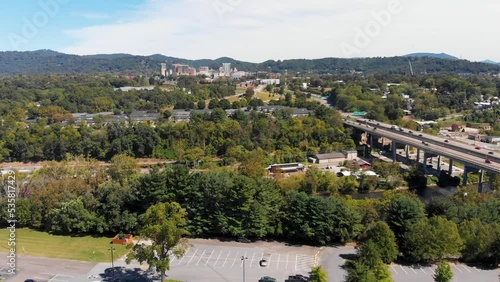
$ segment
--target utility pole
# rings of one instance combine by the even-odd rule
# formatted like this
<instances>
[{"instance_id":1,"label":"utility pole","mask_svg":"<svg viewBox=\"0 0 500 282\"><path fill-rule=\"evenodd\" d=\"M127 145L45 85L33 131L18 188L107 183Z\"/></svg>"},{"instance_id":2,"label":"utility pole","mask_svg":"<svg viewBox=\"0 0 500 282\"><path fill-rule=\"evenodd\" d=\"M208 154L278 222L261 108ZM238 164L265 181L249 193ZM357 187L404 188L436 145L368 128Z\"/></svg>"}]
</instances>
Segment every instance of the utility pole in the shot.
<instances>
[{"instance_id":1,"label":"utility pole","mask_svg":"<svg viewBox=\"0 0 500 282\"><path fill-rule=\"evenodd\" d=\"M242 256L241 259L243 262L243 282L246 282L245 271L245 260L246 260L249 258Z\"/></svg>"},{"instance_id":2,"label":"utility pole","mask_svg":"<svg viewBox=\"0 0 500 282\"><path fill-rule=\"evenodd\" d=\"M111 253L111 262L112 266L113 278L115 277L114 260L114 253L113 253L115 249L112 247L108 249Z\"/></svg>"}]
</instances>

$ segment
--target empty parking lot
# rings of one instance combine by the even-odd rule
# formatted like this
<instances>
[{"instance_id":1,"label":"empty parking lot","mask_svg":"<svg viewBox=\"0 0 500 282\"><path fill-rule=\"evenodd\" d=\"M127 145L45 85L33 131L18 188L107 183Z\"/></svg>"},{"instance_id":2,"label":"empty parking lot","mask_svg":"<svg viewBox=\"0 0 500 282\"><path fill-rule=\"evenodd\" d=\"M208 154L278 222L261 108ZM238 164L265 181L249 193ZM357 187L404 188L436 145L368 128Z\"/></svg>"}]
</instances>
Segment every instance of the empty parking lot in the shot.
<instances>
[{"instance_id":1,"label":"empty parking lot","mask_svg":"<svg viewBox=\"0 0 500 282\"><path fill-rule=\"evenodd\" d=\"M276 243L226 244L220 245L204 245L196 244L187 251L183 257L171 260L171 269L168 273L173 278L188 281L230 281L241 280L243 275L243 266L245 266L247 281L256 281L263 276L270 276L282 281L290 275L301 274L307 275L308 273L315 264L315 256L318 250L310 247L286 247ZM263 267L259 264L264 258L267 262L267 265ZM247 259L243 262L242 257Z\"/></svg>"},{"instance_id":2,"label":"empty parking lot","mask_svg":"<svg viewBox=\"0 0 500 282\"><path fill-rule=\"evenodd\" d=\"M394 281L424 282L429 281L429 282L434 281L433 277L435 273L436 267L435 265L429 266L406 266L393 264L390 267ZM454 282L464 281L498 282L498 270L486 270L475 267L462 264L450 264L451 267L454 273Z\"/></svg>"}]
</instances>

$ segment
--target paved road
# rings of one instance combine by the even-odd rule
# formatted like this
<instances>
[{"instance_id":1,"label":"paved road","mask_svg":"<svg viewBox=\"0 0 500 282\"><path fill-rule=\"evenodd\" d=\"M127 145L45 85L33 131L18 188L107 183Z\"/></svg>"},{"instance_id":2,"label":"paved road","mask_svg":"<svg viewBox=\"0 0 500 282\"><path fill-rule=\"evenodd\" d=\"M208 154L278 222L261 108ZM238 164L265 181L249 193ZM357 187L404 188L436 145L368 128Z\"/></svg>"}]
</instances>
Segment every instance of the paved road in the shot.
<instances>
[{"instance_id":1,"label":"paved road","mask_svg":"<svg viewBox=\"0 0 500 282\"><path fill-rule=\"evenodd\" d=\"M343 122L347 125L355 127L370 133L371 134L383 136L400 143L409 145L431 153L438 154L445 157L455 159L455 160L479 167L495 173L500 173L500 163L492 161L491 163L485 163L485 159L489 157L487 153L482 156L473 155L468 152L460 151L447 147L447 143L440 143L440 145L428 143L426 142L427 145L423 144L419 136L408 134L410 133L402 134L390 129L379 129L381 128L374 129L374 127L347 120ZM463 147L467 145L459 144Z\"/></svg>"}]
</instances>

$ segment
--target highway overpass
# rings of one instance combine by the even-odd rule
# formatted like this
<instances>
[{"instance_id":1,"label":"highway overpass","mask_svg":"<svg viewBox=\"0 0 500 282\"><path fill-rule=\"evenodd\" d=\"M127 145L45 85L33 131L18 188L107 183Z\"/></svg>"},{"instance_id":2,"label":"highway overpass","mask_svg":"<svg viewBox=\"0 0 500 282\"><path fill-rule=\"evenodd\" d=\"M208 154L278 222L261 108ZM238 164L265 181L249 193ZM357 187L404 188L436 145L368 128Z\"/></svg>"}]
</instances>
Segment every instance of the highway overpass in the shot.
<instances>
[{"instance_id":1,"label":"highway overpass","mask_svg":"<svg viewBox=\"0 0 500 282\"><path fill-rule=\"evenodd\" d=\"M496 153L483 149L478 150L473 146L459 143L452 140L445 141L446 139L419 132L413 132L407 129L392 129L392 125L365 119L358 119L354 121L345 119L343 124L368 133L373 136L385 137L397 143L411 146L424 151L427 154L432 154L444 157L463 163L466 168L475 168L491 174L500 174L500 160ZM465 171L464 182L466 182L466 175L467 171Z\"/></svg>"}]
</instances>

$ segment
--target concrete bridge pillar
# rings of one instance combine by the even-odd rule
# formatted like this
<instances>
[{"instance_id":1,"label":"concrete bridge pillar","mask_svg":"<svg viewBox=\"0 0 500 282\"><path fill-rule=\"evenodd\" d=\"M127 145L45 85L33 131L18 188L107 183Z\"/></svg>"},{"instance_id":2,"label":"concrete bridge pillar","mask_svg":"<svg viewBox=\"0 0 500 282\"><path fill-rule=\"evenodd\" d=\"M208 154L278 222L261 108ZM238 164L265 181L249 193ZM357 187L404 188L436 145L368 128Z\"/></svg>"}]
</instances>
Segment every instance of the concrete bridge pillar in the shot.
<instances>
[{"instance_id":1,"label":"concrete bridge pillar","mask_svg":"<svg viewBox=\"0 0 500 282\"><path fill-rule=\"evenodd\" d=\"M409 145L405 145L405 153L407 161L411 164L409 156L409 147L410 147Z\"/></svg>"},{"instance_id":2,"label":"concrete bridge pillar","mask_svg":"<svg viewBox=\"0 0 500 282\"><path fill-rule=\"evenodd\" d=\"M423 168L424 174L427 174L427 162L428 156L426 152L424 152L423 161Z\"/></svg>"},{"instance_id":3,"label":"concrete bridge pillar","mask_svg":"<svg viewBox=\"0 0 500 282\"><path fill-rule=\"evenodd\" d=\"M449 165L448 174L451 176L453 172L453 159L449 159Z\"/></svg>"},{"instance_id":4,"label":"concrete bridge pillar","mask_svg":"<svg viewBox=\"0 0 500 282\"><path fill-rule=\"evenodd\" d=\"M370 141L370 147L373 152L373 136L374 135L370 134L370 138L369 143Z\"/></svg>"},{"instance_id":5,"label":"concrete bridge pillar","mask_svg":"<svg viewBox=\"0 0 500 282\"><path fill-rule=\"evenodd\" d=\"M468 172L467 165L464 165L463 177L463 181L462 185L465 186L467 185L467 174Z\"/></svg>"},{"instance_id":6,"label":"concrete bridge pillar","mask_svg":"<svg viewBox=\"0 0 500 282\"><path fill-rule=\"evenodd\" d=\"M418 147L417 150L416 162L419 163L420 159L420 150Z\"/></svg>"},{"instance_id":7,"label":"concrete bridge pillar","mask_svg":"<svg viewBox=\"0 0 500 282\"><path fill-rule=\"evenodd\" d=\"M396 162L397 160L397 145L395 141L392 141L392 149L393 161Z\"/></svg>"},{"instance_id":8,"label":"concrete bridge pillar","mask_svg":"<svg viewBox=\"0 0 500 282\"><path fill-rule=\"evenodd\" d=\"M480 192L480 194L483 190L484 173L484 169L482 169L480 173L480 175L478 187L478 192Z\"/></svg>"},{"instance_id":9,"label":"concrete bridge pillar","mask_svg":"<svg viewBox=\"0 0 500 282\"><path fill-rule=\"evenodd\" d=\"M438 155L437 168L439 176L441 173L441 157L442 156Z\"/></svg>"}]
</instances>

